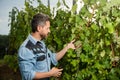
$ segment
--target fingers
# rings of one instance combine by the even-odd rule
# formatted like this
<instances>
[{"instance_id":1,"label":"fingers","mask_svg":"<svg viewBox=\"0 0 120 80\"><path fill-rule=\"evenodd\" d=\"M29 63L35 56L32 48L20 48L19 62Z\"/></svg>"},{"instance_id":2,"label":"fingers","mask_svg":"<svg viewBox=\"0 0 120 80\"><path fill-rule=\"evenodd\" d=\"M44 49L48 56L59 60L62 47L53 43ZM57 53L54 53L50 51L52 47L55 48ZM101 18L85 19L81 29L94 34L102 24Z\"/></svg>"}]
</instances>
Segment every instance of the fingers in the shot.
<instances>
[{"instance_id":1,"label":"fingers","mask_svg":"<svg viewBox=\"0 0 120 80\"><path fill-rule=\"evenodd\" d=\"M56 72L55 77L60 77L62 73L62 70L64 69L59 69L57 73Z\"/></svg>"},{"instance_id":2,"label":"fingers","mask_svg":"<svg viewBox=\"0 0 120 80\"><path fill-rule=\"evenodd\" d=\"M61 76L63 69L59 69L55 67L53 67L51 71L52 75L52 76L57 77Z\"/></svg>"},{"instance_id":3,"label":"fingers","mask_svg":"<svg viewBox=\"0 0 120 80\"><path fill-rule=\"evenodd\" d=\"M57 77L59 77L62 73L63 72L59 72L54 75Z\"/></svg>"},{"instance_id":4,"label":"fingers","mask_svg":"<svg viewBox=\"0 0 120 80\"><path fill-rule=\"evenodd\" d=\"M60 69L55 67L53 67L59 71L62 71L64 69Z\"/></svg>"},{"instance_id":5,"label":"fingers","mask_svg":"<svg viewBox=\"0 0 120 80\"><path fill-rule=\"evenodd\" d=\"M75 40L76 39L73 40L69 43L68 43L67 47L68 45L68 49L71 48L72 49L76 49L74 44Z\"/></svg>"},{"instance_id":6,"label":"fingers","mask_svg":"<svg viewBox=\"0 0 120 80\"><path fill-rule=\"evenodd\" d=\"M56 77L60 77L62 73L63 72L59 72L56 76Z\"/></svg>"},{"instance_id":7,"label":"fingers","mask_svg":"<svg viewBox=\"0 0 120 80\"><path fill-rule=\"evenodd\" d=\"M74 43L75 41L75 39L70 42L70 43Z\"/></svg>"},{"instance_id":8,"label":"fingers","mask_svg":"<svg viewBox=\"0 0 120 80\"><path fill-rule=\"evenodd\" d=\"M63 71L63 69L59 69L59 71Z\"/></svg>"}]
</instances>

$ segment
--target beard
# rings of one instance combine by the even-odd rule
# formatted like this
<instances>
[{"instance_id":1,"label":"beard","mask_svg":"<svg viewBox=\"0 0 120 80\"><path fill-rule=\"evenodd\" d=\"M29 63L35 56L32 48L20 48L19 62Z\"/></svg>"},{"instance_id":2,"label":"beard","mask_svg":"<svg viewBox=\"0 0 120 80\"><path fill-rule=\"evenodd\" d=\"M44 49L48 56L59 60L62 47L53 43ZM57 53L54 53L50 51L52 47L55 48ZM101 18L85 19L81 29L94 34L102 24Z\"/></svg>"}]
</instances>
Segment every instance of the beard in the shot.
<instances>
[{"instance_id":1,"label":"beard","mask_svg":"<svg viewBox=\"0 0 120 80\"><path fill-rule=\"evenodd\" d=\"M48 34L44 35L46 34L40 34L40 36L42 40L47 38Z\"/></svg>"}]
</instances>

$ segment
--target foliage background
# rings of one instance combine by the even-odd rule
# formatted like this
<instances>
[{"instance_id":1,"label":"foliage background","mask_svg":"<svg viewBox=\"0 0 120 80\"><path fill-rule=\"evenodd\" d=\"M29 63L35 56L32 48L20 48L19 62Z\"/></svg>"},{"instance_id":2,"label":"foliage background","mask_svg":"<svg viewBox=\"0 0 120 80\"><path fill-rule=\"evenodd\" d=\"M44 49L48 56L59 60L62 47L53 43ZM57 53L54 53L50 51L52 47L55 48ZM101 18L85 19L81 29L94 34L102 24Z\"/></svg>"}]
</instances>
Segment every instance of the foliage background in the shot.
<instances>
[{"instance_id":1,"label":"foliage background","mask_svg":"<svg viewBox=\"0 0 120 80\"><path fill-rule=\"evenodd\" d=\"M51 13L49 5L47 8L46 6L42 4L40 0L36 1L40 4L36 7L32 7L32 0L26 0L25 3L25 9L20 11L16 8L13 8L11 12L10 13L10 20L11 20L9 25L11 26L10 35L10 39L9 54L16 54L13 56L16 56L18 48L19 48L20 44L24 41L31 30L30 27L30 19L31 21L33 15L40 12L47 14L51 17L51 33L50 35L45 41L48 47L53 51L58 51L62 49L67 43L74 39L76 40L75 44L77 48L76 50L72 50L70 49L65 56L59 63L56 67L61 67L64 69L63 74L60 78L62 80L119 80L120 78L120 5L120 1L118 0L110 0L112 1L108 2L105 0L83 0L84 4L84 5L79 13L80 14L76 14L77 5L75 3L73 6L71 10L69 11L65 11L61 9L58 9L56 13L57 13L55 17L54 18L54 14ZM12 59L9 55L8 55L4 58L7 64L16 71L18 68L15 63L14 61L15 59L17 62L17 58ZM60 3L58 2L57 6L60 7ZM65 6L67 7L64 0L63 1Z\"/></svg>"},{"instance_id":2,"label":"foliage background","mask_svg":"<svg viewBox=\"0 0 120 80\"><path fill-rule=\"evenodd\" d=\"M9 43L9 39L8 41L9 37L10 36L4 35L0 35L0 42L1 40L0 45L0 59L2 59L7 52L8 47Z\"/></svg>"}]
</instances>

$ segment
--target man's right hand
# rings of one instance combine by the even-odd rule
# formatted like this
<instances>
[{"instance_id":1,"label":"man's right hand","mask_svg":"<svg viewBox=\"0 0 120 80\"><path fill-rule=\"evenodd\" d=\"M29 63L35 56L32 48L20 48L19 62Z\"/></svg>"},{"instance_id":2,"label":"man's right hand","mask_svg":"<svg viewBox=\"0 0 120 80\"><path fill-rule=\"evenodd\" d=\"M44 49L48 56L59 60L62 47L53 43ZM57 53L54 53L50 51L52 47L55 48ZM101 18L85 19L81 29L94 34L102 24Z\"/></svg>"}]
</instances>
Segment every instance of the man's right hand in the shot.
<instances>
[{"instance_id":1,"label":"man's right hand","mask_svg":"<svg viewBox=\"0 0 120 80\"><path fill-rule=\"evenodd\" d=\"M49 71L51 75L51 76L56 77L60 77L62 73L62 70L64 69L59 69L55 67L54 67Z\"/></svg>"}]
</instances>

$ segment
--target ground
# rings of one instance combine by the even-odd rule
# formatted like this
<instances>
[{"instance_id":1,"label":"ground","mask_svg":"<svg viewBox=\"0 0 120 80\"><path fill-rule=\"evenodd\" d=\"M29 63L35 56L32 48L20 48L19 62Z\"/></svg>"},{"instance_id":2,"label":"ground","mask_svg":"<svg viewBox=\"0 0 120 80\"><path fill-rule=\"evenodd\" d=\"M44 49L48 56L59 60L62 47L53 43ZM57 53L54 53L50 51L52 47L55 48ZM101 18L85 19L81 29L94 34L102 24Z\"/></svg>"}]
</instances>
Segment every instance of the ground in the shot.
<instances>
[{"instance_id":1,"label":"ground","mask_svg":"<svg viewBox=\"0 0 120 80\"><path fill-rule=\"evenodd\" d=\"M19 70L16 72L15 72L6 65L0 65L0 80L21 80L21 78Z\"/></svg>"}]
</instances>

